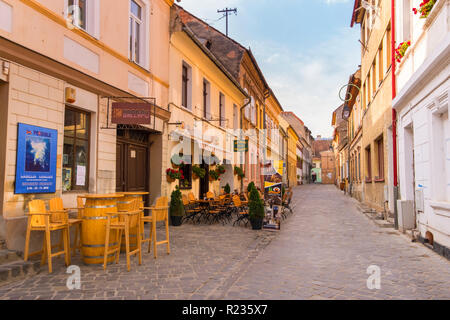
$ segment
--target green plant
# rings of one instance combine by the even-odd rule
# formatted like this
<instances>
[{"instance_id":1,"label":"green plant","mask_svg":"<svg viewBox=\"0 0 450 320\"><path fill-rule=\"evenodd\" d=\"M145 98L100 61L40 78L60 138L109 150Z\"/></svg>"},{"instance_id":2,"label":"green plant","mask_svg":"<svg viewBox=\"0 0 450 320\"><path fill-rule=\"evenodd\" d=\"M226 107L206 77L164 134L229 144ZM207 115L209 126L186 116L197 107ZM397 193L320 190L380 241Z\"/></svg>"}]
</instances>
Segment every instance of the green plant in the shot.
<instances>
[{"instance_id":1,"label":"green plant","mask_svg":"<svg viewBox=\"0 0 450 320\"><path fill-rule=\"evenodd\" d=\"M209 176L211 180L215 181L219 179L220 175L216 170L210 170L209 172Z\"/></svg>"},{"instance_id":2,"label":"green plant","mask_svg":"<svg viewBox=\"0 0 450 320\"><path fill-rule=\"evenodd\" d=\"M204 178L206 174L206 170L198 166L193 166L192 168L192 172L198 177L202 179Z\"/></svg>"},{"instance_id":3,"label":"green plant","mask_svg":"<svg viewBox=\"0 0 450 320\"><path fill-rule=\"evenodd\" d=\"M396 53L395 57L396 61L400 63L402 58L403 58L406 52L411 44L411 41L407 41L400 43L398 47L396 48L395 53Z\"/></svg>"},{"instance_id":4,"label":"green plant","mask_svg":"<svg viewBox=\"0 0 450 320\"><path fill-rule=\"evenodd\" d=\"M414 13L415 14L420 13L420 18L427 18L429 14L434 6L436 2L436 0L423 0L419 7L419 9L415 8L412 9Z\"/></svg>"},{"instance_id":5,"label":"green plant","mask_svg":"<svg viewBox=\"0 0 450 320\"><path fill-rule=\"evenodd\" d=\"M217 165L216 167L216 171L221 175L225 173L226 171L225 166L221 165Z\"/></svg>"},{"instance_id":6,"label":"green plant","mask_svg":"<svg viewBox=\"0 0 450 320\"><path fill-rule=\"evenodd\" d=\"M175 190L171 193L170 210L170 215L173 216L183 216L184 214L184 206L182 200L182 194L178 186L176 186Z\"/></svg>"},{"instance_id":7,"label":"green plant","mask_svg":"<svg viewBox=\"0 0 450 320\"><path fill-rule=\"evenodd\" d=\"M234 172L237 176L238 174L238 177L242 179L243 178L245 177L245 174L243 170L242 169L242 168L236 166L235 168L234 166Z\"/></svg>"},{"instance_id":8,"label":"green plant","mask_svg":"<svg viewBox=\"0 0 450 320\"><path fill-rule=\"evenodd\" d=\"M252 188L250 192L249 199L249 218L252 220L264 219L265 213L264 203L260 198L258 190L256 188Z\"/></svg>"},{"instance_id":9,"label":"green plant","mask_svg":"<svg viewBox=\"0 0 450 320\"><path fill-rule=\"evenodd\" d=\"M255 189L256 191L256 187L254 183L255 182L250 182L248 185L247 190L249 193L253 190L251 189Z\"/></svg>"},{"instance_id":10,"label":"green plant","mask_svg":"<svg viewBox=\"0 0 450 320\"><path fill-rule=\"evenodd\" d=\"M283 184L282 189L282 198L284 196L285 192L285 187Z\"/></svg>"},{"instance_id":11,"label":"green plant","mask_svg":"<svg viewBox=\"0 0 450 320\"><path fill-rule=\"evenodd\" d=\"M175 180L180 179L184 179L184 176L181 170L180 171L169 168L166 171L166 175L172 179Z\"/></svg>"},{"instance_id":12,"label":"green plant","mask_svg":"<svg viewBox=\"0 0 450 320\"><path fill-rule=\"evenodd\" d=\"M229 184L227 183L224 188L225 194L230 194L231 190L231 188Z\"/></svg>"}]
</instances>

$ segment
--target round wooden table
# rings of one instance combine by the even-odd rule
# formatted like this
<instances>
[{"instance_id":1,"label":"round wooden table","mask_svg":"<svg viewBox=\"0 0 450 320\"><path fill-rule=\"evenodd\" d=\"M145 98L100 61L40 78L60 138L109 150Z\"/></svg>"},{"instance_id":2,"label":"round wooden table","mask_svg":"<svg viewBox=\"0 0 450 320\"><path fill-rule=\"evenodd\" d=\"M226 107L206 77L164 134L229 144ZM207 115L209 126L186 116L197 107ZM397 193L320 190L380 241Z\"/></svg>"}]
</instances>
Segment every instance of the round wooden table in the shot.
<instances>
[{"instance_id":1,"label":"round wooden table","mask_svg":"<svg viewBox=\"0 0 450 320\"><path fill-rule=\"evenodd\" d=\"M125 196L122 194L89 194L80 196L81 198L85 198L86 202L84 208L84 213L82 227L82 253L84 263L90 265L99 264L103 264L105 246L106 226L108 215L105 213L118 212L117 201ZM118 245L118 240L117 233L113 233L110 240L110 246ZM114 254L110 254L107 259L108 264L114 262ZM118 215L112 215L112 222L118 222Z\"/></svg>"},{"instance_id":2,"label":"round wooden table","mask_svg":"<svg viewBox=\"0 0 450 320\"><path fill-rule=\"evenodd\" d=\"M118 194L125 196L117 201L118 211L129 211L132 203L136 199L142 203L142 207L144 206L143 197L150 194L148 192L119 192ZM130 228L130 236L129 234L130 242L130 250L133 251L137 248L137 227L133 227L135 228ZM121 252L126 252L125 236L123 233L121 244ZM131 221L132 226L136 222ZM131 218L136 220L136 217Z\"/></svg>"}]
</instances>

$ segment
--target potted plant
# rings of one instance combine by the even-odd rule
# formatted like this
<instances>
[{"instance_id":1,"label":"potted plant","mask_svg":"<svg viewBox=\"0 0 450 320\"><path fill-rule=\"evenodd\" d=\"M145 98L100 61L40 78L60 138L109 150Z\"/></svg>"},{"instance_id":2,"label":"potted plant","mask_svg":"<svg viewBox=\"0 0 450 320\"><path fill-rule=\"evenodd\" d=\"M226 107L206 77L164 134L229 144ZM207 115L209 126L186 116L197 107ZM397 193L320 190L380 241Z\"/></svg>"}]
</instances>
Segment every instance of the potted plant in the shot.
<instances>
[{"instance_id":1,"label":"potted plant","mask_svg":"<svg viewBox=\"0 0 450 320\"><path fill-rule=\"evenodd\" d=\"M256 189L256 187L254 183L255 182L251 182L248 184L247 191L250 193L252 189Z\"/></svg>"},{"instance_id":2,"label":"potted plant","mask_svg":"<svg viewBox=\"0 0 450 320\"><path fill-rule=\"evenodd\" d=\"M184 177L181 171L176 170L169 168L166 170L166 174L167 180L170 184L171 183L178 179L184 179Z\"/></svg>"},{"instance_id":3,"label":"potted plant","mask_svg":"<svg viewBox=\"0 0 450 320\"><path fill-rule=\"evenodd\" d=\"M420 13L420 18L427 18L430 13L436 2L436 0L423 0L418 9L416 8L411 9L413 10L414 14L416 14Z\"/></svg>"},{"instance_id":4,"label":"potted plant","mask_svg":"<svg viewBox=\"0 0 450 320\"><path fill-rule=\"evenodd\" d=\"M193 166L192 169L192 171L194 179L198 179L199 178L203 179L205 177L206 171L206 170L198 166Z\"/></svg>"},{"instance_id":5,"label":"potted plant","mask_svg":"<svg viewBox=\"0 0 450 320\"><path fill-rule=\"evenodd\" d=\"M229 184L227 183L224 188L225 195L226 193L227 195L230 194L231 190L231 188Z\"/></svg>"},{"instance_id":6,"label":"potted plant","mask_svg":"<svg viewBox=\"0 0 450 320\"><path fill-rule=\"evenodd\" d=\"M210 170L209 173L209 177L210 181L215 181L219 180L220 174L215 170Z\"/></svg>"},{"instance_id":7,"label":"potted plant","mask_svg":"<svg viewBox=\"0 0 450 320\"><path fill-rule=\"evenodd\" d=\"M226 171L225 166L221 165L217 165L216 168L216 170L219 174L220 175L224 174Z\"/></svg>"},{"instance_id":8,"label":"potted plant","mask_svg":"<svg viewBox=\"0 0 450 320\"><path fill-rule=\"evenodd\" d=\"M171 195L170 208L170 214L172 226L180 226L182 223L182 216L183 218L185 212L184 207L182 200L182 194L178 186L177 185L174 191L173 191Z\"/></svg>"},{"instance_id":9,"label":"potted plant","mask_svg":"<svg viewBox=\"0 0 450 320\"><path fill-rule=\"evenodd\" d=\"M254 187L250 189L249 202L249 219L251 223L253 231L254 230L258 230L262 229L263 221L265 216L265 212L264 203L260 198L260 196L258 190Z\"/></svg>"},{"instance_id":10,"label":"potted plant","mask_svg":"<svg viewBox=\"0 0 450 320\"><path fill-rule=\"evenodd\" d=\"M236 166L235 168L234 166L234 172L238 177L239 180L244 178L245 176L244 172L243 172L242 168Z\"/></svg>"},{"instance_id":11,"label":"potted plant","mask_svg":"<svg viewBox=\"0 0 450 320\"><path fill-rule=\"evenodd\" d=\"M396 48L395 53L396 53L395 58L398 63L400 63L402 58L403 58L407 50L411 44L411 41L407 41L400 43L398 47Z\"/></svg>"}]
</instances>

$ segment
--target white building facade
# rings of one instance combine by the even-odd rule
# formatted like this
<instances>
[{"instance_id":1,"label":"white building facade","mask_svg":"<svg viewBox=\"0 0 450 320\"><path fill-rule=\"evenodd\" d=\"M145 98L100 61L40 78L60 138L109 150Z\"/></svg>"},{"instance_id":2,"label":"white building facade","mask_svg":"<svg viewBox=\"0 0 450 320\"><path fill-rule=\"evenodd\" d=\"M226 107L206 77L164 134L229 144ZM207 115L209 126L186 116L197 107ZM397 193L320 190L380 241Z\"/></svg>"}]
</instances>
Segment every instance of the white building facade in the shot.
<instances>
[{"instance_id":1,"label":"white building facade","mask_svg":"<svg viewBox=\"0 0 450 320\"><path fill-rule=\"evenodd\" d=\"M408 0L396 2L396 44L411 40L411 45L399 63L396 71L397 95L392 104L397 112L398 150L398 159L400 190L399 211L400 226L404 229L418 229L419 239L432 245L436 251L448 258L450 257L450 123L448 118L450 82L450 0L437 0L427 18L419 18L420 14L413 14L413 8L419 8L420 0ZM407 222L409 216L411 223Z\"/></svg>"}]
</instances>

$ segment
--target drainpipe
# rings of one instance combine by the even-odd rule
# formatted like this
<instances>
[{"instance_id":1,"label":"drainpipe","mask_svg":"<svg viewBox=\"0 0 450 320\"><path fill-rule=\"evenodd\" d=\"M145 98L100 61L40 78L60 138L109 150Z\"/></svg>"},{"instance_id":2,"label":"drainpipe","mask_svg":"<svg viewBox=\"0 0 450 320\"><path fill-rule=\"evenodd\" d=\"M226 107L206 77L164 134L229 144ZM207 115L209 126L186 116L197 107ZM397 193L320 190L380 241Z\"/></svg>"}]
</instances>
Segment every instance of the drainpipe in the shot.
<instances>
[{"instance_id":1,"label":"drainpipe","mask_svg":"<svg viewBox=\"0 0 450 320\"><path fill-rule=\"evenodd\" d=\"M394 191L394 221L395 229L399 229L398 222L398 212L397 208L398 190L398 182L397 159L397 125L396 120L397 116L396 111L392 106L392 121L393 143L393 179ZM391 0L391 62L392 84L392 100L394 100L396 96L396 79L395 74L396 70L395 49L396 38L395 27L395 0Z\"/></svg>"},{"instance_id":2,"label":"drainpipe","mask_svg":"<svg viewBox=\"0 0 450 320\"><path fill-rule=\"evenodd\" d=\"M243 136L242 132L243 130L243 109L244 109L251 103L251 99L249 97L248 100L240 109L240 139L242 142ZM244 171L243 164L243 152L240 152L240 166L243 171ZM242 178L241 181L241 192L243 192L244 188L244 178Z\"/></svg>"}]
</instances>

